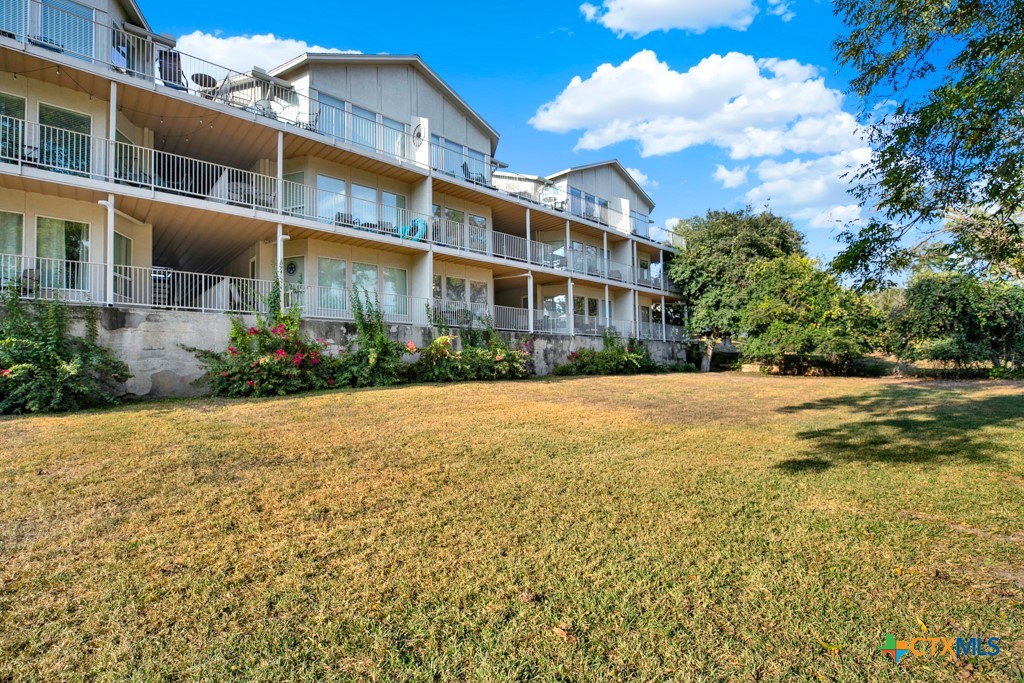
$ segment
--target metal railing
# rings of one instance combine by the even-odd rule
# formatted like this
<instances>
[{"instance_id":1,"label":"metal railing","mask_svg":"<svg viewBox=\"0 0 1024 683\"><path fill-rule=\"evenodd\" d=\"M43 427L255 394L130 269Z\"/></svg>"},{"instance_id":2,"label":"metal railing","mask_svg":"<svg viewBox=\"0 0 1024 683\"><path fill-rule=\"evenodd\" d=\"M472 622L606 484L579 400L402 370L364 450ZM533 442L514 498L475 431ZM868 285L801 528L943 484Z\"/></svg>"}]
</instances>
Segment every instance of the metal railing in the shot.
<instances>
[{"instance_id":1,"label":"metal railing","mask_svg":"<svg viewBox=\"0 0 1024 683\"><path fill-rule=\"evenodd\" d=\"M354 319L351 302L352 290L343 288L288 284L284 291L286 307L299 307L304 317L343 320L349 321ZM430 302L427 298L388 293L361 293L361 298L369 294L381 311L386 322L398 324L407 324L424 326L429 325L428 307Z\"/></svg>"},{"instance_id":2,"label":"metal railing","mask_svg":"<svg viewBox=\"0 0 1024 683\"><path fill-rule=\"evenodd\" d=\"M160 308L241 313L266 312L266 301L272 290L272 281L199 273L184 272L156 267L142 267L114 265L113 269L114 303Z\"/></svg>"},{"instance_id":3,"label":"metal railing","mask_svg":"<svg viewBox=\"0 0 1024 683\"><path fill-rule=\"evenodd\" d=\"M17 288L21 297L31 299L53 299L58 298L74 302L104 301L106 286L106 267L102 264L73 260L35 257L7 254L0 254L0 286Z\"/></svg>"},{"instance_id":4,"label":"metal railing","mask_svg":"<svg viewBox=\"0 0 1024 683\"><path fill-rule=\"evenodd\" d=\"M434 219L432 234L434 244L477 253L488 253L488 248L487 228L445 219Z\"/></svg>"},{"instance_id":5,"label":"metal railing","mask_svg":"<svg viewBox=\"0 0 1024 683\"><path fill-rule=\"evenodd\" d=\"M612 208L606 199L592 195L588 196L584 193L577 195L545 179L506 173L495 173L492 182L497 189L532 203L539 204L558 212L564 212L572 216L606 227L623 227L628 217L618 210Z\"/></svg>"},{"instance_id":6,"label":"metal railing","mask_svg":"<svg viewBox=\"0 0 1024 683\"><path fill-rule=\"evenodd\" d=\"M174 49L169 43L151 35L142 35L96 21L90 17L35 0L14 0L0 5L0 35L91 63L103 64L124 75L152 82L192 96L242 109L254 115L282 122L330 137L334 142L350 145L407 163L416 164L412 154L414 144L407 126L366 118L298 91L292 85L255 68L246 74Z\"/></svg>"},{"instance_id":7,"label":"metal railing","mask_svg":"<svg viewBox=\"0 0 1024 683\"><path fill-rule=\"evenodd\" d=\"M496 305L493 308L493 326L495 330L512 331L529 331L529 309Z\"/></svg>"},{"instance_id":8,"label":"metal railing","mask_svg":"<svg viewBox=\"0 0 1024 683\"><path fill-rule=\"evenodd\" d=\"M283 183L283 197L282 212L287 215L303 218L331 226L355 229L417 242L430 242L429 225L433 219L428 215L416 213L405 208L373 202L344 194L320 189L285 179Z\"/></svg>"},{"instance_id":9,"label":"metal railing","mask_svg":"<svg viewBox=\"0 0 1024 683\"><path fill-rule=\"evenodd\" d=\"M472 154L464 149L457 150L431 141L430 149L431 166L432 170L476 184L490 186L492 178L491 170L492 166L490 155L479 152Z\"/></svg>"},{"instance_id":10,"label":"metal railing","mask_svg":"<svg viewBox=\"0 0 1024 683\"><path fill-rule=\"evenodd\" d=\"M549 311L535 310L534 328L536 332L545 332L559 334L568 334L569 330L568 325L568 319L566 313L553 313Z\"/></svg>"}]
</instances>

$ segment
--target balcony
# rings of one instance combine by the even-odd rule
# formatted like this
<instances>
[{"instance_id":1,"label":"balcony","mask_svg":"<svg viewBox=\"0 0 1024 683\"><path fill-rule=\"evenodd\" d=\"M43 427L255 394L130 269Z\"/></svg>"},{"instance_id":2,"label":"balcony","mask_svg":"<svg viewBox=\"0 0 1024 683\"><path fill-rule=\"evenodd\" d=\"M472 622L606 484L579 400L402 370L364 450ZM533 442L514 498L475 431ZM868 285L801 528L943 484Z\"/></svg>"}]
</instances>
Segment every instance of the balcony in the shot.
<instances>
[{"instance_id":1,"label":"balcony","mask_svg":"<svg viewBox=\"0 0 1024 683\"><path fill-rule=\"evenodd\" d=\"M415 161L413 139L406 129L362 117L344 109L325 103L296 90L293 85L256 68L245 74L174 49L172 41L138 30L126 30L100 23L52 4L29 0L4 3L0 8L0 36L93 65L105 66L118 75L161 86L203 101L227 105L262 119L284 123L301 130L325 135L335 143L383 156L403 165L426 167Z\"/></svg>"}]
</instances>

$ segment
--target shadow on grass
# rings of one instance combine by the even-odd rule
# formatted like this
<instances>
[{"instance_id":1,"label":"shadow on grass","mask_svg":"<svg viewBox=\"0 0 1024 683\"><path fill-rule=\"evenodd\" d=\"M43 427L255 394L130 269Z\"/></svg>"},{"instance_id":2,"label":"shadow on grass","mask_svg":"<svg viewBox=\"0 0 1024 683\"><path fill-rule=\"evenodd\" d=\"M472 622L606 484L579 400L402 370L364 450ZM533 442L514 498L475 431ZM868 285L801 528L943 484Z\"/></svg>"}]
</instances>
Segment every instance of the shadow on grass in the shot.
<instances>
[{"instance_id":1,"label":"shadow on grass","mask_svg":"<svg viewBox=\"0 0 1024 683\"><path fill-rule=\"evenodd\" d=\"M824 426L797 432L795 437L809 444L811 453L806 457L788 459L776 464L775 468L792 474L820 472L843 462L873 462L906 463L948 462L981 463L1000 459L1005 453L1007 443L1021 443L1013 440L1001 440L990 428L1024 429L1024 394L989 394L990 385L959 384L921 385L888 385L866 395L834 397L782 408L778 411L789 415L820 412Z\"/></svg>"}]
</instances>

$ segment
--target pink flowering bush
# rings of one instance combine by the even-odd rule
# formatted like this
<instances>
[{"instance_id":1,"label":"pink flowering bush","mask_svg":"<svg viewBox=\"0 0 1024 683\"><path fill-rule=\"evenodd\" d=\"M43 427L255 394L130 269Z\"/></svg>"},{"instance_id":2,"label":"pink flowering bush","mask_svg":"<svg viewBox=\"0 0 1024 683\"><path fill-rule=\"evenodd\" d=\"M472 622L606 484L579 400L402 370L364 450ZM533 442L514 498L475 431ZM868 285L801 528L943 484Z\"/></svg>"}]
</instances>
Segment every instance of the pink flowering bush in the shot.
<instances>
[{"instance_id":1,"label":"pink flowering bush","mask_svg":"<svg viewBox=\"0 0 1024 683\"><path fill-rule=\"evenodd\" d=\"M192 350L207 368L206 378L214 396L256 397L288 394L334 386L339 358L326 353L324 342L307 338L299 329L300 320L297 312L288 312L272 320L259 319L256 326L245 326L240 318L233 319L227 350L223 352Z\"/></svg>"}]
</instances>

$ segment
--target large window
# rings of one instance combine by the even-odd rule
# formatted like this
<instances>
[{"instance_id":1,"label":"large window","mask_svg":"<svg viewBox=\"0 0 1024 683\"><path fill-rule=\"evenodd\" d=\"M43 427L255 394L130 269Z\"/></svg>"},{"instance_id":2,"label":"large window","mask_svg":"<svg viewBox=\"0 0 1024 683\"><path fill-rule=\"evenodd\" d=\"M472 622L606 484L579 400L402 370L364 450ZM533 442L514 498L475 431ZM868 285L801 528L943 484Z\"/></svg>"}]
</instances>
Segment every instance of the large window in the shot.
<instances>
[{"instance_id":1,"label":"large window","mask_svg":"<svg viewBox=\"0 0 1024 683\"><path fill-rule=\"evenodd\" d=\"M631 209L630 214L631 231L638 236L647 237L649 232L649 218L647 215Z\"/></svg>"},{"instance_id":2,"label":"large window","mask_svg":"<svg viewBox=\"0 0 1024 683\"><path fill-rule=\"evenodd\" d=\"M347 139L345 105L343 101L319 92L317 96L319 106L316 124L318 132L341 139Z\"/></svg>"},{"instance_id":3,"label":"large window","mask_svg":"<svg viewBox=\"0 0 1024 683\"><path fill-rule=\"evenodd\" d=\"M488 291L488 285L486 282L470 281L470 301L474 314L481 316L486 315L487 310L487 306L489 302Z\"/></svg>"},{"instance_id":4,"label":"large window","mask_svg":"<svg viewBox=\"0 0 1024 683\"><path fill-rule=\"evenodd\" d=\"M480 252L487 252L487 222L485 217L471 214L469 214L467 223L468 227L468 245L469 249Z\"/></svg>"},{"instance_id":5,"label":"large window","mask_svg":"<svg viewBox=\"0 0 1024 683\"><path fill-rule=\"evenodd\" d=\"M446 299L451 301L466 302L466 280L462 278L452 277L446 277Z\"/></svg>"},{"instance_id":6,"label":"large window","mask_svg":"<svg viewBox=\"0 0 1024 683\"><path fill-rule=\"evenodd\" d=\"M5 159L15 160L21 157L23 149L25 109L25 99L4 93L0 93L0 156Z\"/></svg>"},{"instance_id":7,"label":"large window","mask_svg":"<svg viewBox=\"0 0 1024 683\"><path fill-rule=\"evenodd\" d=\"M352 183L352 213L354 218L359 224L372 226L377 224L378 220L377 211L377 189Z\"/></svg>"},{"instance_id":8,"label":"large window","mask_svg":"<svg viewBox=\"0 0 1024 683\"><path fill-rule=\"evenodd\" d=\"M51 288L88 289L87 277L88 273L86 263L89 257L89 224L59 219L39 217L37 221L37 238L36 253L42 260L39 265L39 278L43 286Z\"/></svg>"},{"instance_id":9,"label":"large window","mask_svg":"<svg viewBox=\"0 0 1024 683\"><path fill-rule=\"evenodd\" d=\"M320 221L328 223L351 224L351 217L347 215L346 206L346 182L329 176L317 175L317 216Z\"/></svg>"},{"instance_id":10,"label":"large window","mask_svg":"<svg viewBox=\"0 0 1024 683\"><path fill-rule=\"evenodd\" d=\"M353 289L361 295L364 290L372 295L377 293L378 289L378 266L370 264L353 263L352 268L352 283Z\"/></svg>"},{"instance_id":11,"label":"large window","mask_svg":"<svg viewBox=\"0 0 1024 683\"><path fill-rule=\"evenodd\" d=\"M344 313L348 308L348 303L346 262L343 260L324 257L319 257L317 264L318 301L320 309L325 312L335 314Z\"/></svg>"},{"instance_id":12,"label":"large window","mask_svg":"<svg viewBox=\"0 0 1024 683\"><path fill-rule=\"evenodd\" d=\"M133 292L132 249L132 240L121 233L115 232L113 244L114 248L114 292L120 301L131 301Z\"/></svg>"},{"instance_id":13,"label":"large window","mask_svg":"<svg viewBox=\"0 0 1024 683\"><path fill-rule=\"evenodd\" d=\"M392 192L381 191L381 211L382 228L389 232L394 232L397 227L408 224L408 219L406 211L406 197Z\"/></svg>"},{"instance_id":14,"label":"large window","mask_svg":"<svg viewBox=\"0 0 1024 683\"><path fill-rule=\"evenodd\" d=\"M91 116L46 104L39 103L39 122L42 127L40 134L40 160L45 165L73 172L88 172L90 164L90 148Z\"/></svg>"},{"instance_id":15,"label":"large window","mask_svg":"<svg viewBox=\"0 0 1024 683\"><path fill-rule=\"evenodd\" d=\"M389 267L383 267L382 272L383 297L382 308L385 314L398 315L404 315L408 314L407 287L407 270Z\"/></svg>"},{"instance_id":16,"label":"large window","mask_svg":"<svg viewBox=\"0 0 1024 683\"><path fill-rule=\"evenodd\" d=\"M382 151L387 154L401 158L405 157L405 125L398 121L382 117L382 124L381 133L383 137L382 144Z\"/></svg>"},{"instance_id":17,"label":"large window","mask_svg":"<svg viewBox=\"0 0 1024 683\"><path fill-rule=\"evenodd\" d=\"M42 0L40 6L40 35L32 38L33 42L49 48L91 60L93 56L93 43L94 29L92 8L69 0Z\"/></svg>"},{"instance_id":18,"label":"large window","mask_svg":"<svg viewBox=\"0 0 1024 683\"><path fill-rule=\"evenodd\" d=\"M0 212L0 285L5 285L18 279L21 274L21 256L23 248L23 215L7 212Z\"/></svg>"},{"instance_id":19,"label":"large window","mask_svg":"<svg viewBox=\"0 0 1024 683\"><path fill-rule=\"evenodd\" d=\"M351 139L355 144L372 150L376 148L376 113L353 105L351 111L352 134Z\"/></svg>"}]
</instances>

